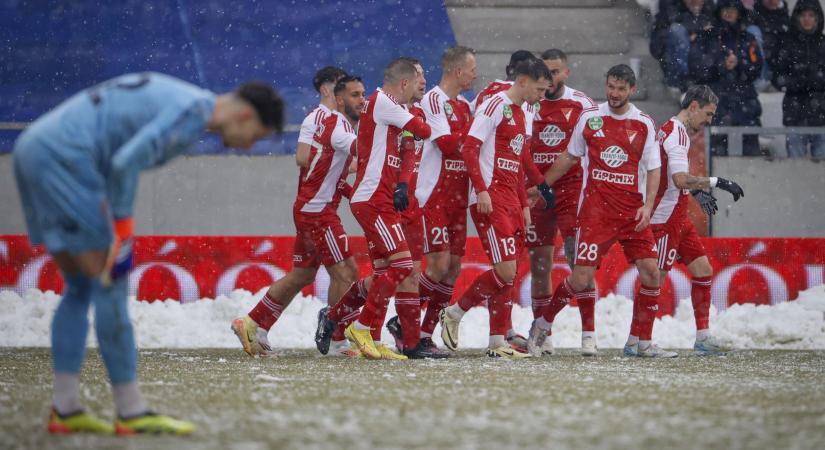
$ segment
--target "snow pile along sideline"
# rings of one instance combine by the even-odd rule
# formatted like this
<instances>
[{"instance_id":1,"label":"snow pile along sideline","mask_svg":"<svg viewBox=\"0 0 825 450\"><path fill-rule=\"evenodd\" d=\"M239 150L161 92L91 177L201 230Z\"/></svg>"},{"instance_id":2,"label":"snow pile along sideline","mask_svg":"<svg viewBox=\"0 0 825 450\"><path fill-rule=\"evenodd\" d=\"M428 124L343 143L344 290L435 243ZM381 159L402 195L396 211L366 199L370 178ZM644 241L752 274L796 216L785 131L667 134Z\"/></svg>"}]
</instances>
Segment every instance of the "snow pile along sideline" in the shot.
<instances>
[{"instance_id":1,"label":"snow pile along sideline","mask_svg":"<svg viewBox=\"0 0 825 450\"><path fill-rule=\"evenodd\" d=\"M263 293L254 294L239 289L228 296L202 300L183 305L176 301L148 302L129 301L130 313L135 325L138 344L142 348L191 348L240 347L229 327L231 320L251 309ZM800 293L798 300L772 306L734 305L721 314L711 311L711 328L718 337L741 349L825 349L825 286L819 286ZM55 293L30 290L22 297L12 291L0 291L0 346L28 347L46 347L50 345L50 322L60 297ZM314 348L313 338L316 327L317 314L322 305L318 299L298 297L285 311L269 335L272 346L283 348ZM626 339L632 312L632 302L625 297L610 295L597 302L596 319L598 341L601 348L620 348ZM692 348L695 330L691 303L687 300L681 301L675 316L657 320L654 329L655 340L666 348ZM487 346L488 312L483 308L475 308L466 315L460 330L461 346L465 348L482 348ZM580 321L577 308L565 308L555 321L553 338L556 346L572 348L580 345ZM532 320L532 311L516 306L513 312L513 321L517 331L526 335ZM96 346L93 327L89 334L89 345ZM385 328L383 341L392 342ZM387 318L394 316L392 303ZM439 331L437 327L435 339L440 344Z\"/></svg>"}]
</instances>

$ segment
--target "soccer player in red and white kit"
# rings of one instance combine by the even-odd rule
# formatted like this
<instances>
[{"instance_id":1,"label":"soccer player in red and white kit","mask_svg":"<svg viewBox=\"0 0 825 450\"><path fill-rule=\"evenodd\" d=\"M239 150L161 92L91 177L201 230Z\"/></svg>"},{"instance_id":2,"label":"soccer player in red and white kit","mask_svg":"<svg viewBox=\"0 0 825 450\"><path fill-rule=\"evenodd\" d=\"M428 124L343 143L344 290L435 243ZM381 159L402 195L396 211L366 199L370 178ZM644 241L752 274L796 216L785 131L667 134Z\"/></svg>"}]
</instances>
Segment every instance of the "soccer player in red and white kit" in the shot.
<instances>
[{"instance_id":1,"label":"soccer player in red and white kit","mask_svg":"<svg viewBox=\"0 0 825 450\"><path fill-rule=\"evenodd\" d=\"M331 109L326 105L313 111L314 119L305 122L316 124L308 158L308 166L301 168L297 197L293 209L293 215L296 231L292 271L272 284L261 300L247 315L234 320L231 327L239 339L245 351L252 356L271 352L267 337L268 332L301 289L313 282L319 266L323 264L333 281L331 285L351 284L357 279L358 269L350 251L346 233L337 214L337 208L342 194L339 188L345 181L356 141L355 128L365 101L363 85L358 78L344 76L332 92L336 103ZM333 355L354 356L347 346L340 346L333 351ZM341 296L340 287L334 295ZM339 298L329 297L335 302Z\"/></svg>"},{"instance_id":2,"label":"soccer player in red and white kit","mask_svg":"<svg viewBox=\"0 0 825 450\"><path fill-rule=\"evenodd\" d=\"M508 64L505 68L506 80L497 79L489 83L483 90L479 92L475 100L475 109L479 108L481 104L497 93L508 90L513 84L515 78L514 73L514 69L517 64L524 61L540 61L532 52L525 50L517 50L511 54ZM526 338L521 335L516 333L512 325L511 316L507 317L507 328L506 339L508 343L521 352L526 352ZM537 171L535 166L532 161L524 167L526 171L529 185L534 185L542 181L541 173ZM525 114L525 122L528 124L532 123L536 104L532 102L523 102L521 107ZM516 293L514 287L509 295L511 299L515 297ZM532 134L532 126L528 126L528 134ZM529 153L523 152L524 156L527 157Z\"/></svg>"},{"instance_id":3,"label":"soccer player in red and white kit","mask_svg":"<svg viewBox=\"0 0 825 450\"><path fill-rule=\"evenodd\" d=\"M423 250L427 258L427 270L420 276L419 289L422 304L427 301L428 306L421 325L419 346L435 355L448 356L446 352L437 348L431 338L441 310L449 304L453 293L453 285L461 270L461 258L464 253L466 242L467 197L469 189L469 182L459 147L468 129L471 116L470 103L460 95L461 91L470 88L475 77L476 62L472 49L458 46L446 50L442 57L442 78L439 85L426 93L420 107L433 131L430 139L424 141L415 195L423 210L416 225L419 233L423 235ZM393 323L392 319L388 324L389 329Z\"/></svg>"},{"instance_id":4,"label":"soccer player in red and white kit","mask_svg":"<svg viewBox=\"0 0 825 450\"><path fill-rule=\"evenodd\" d=\"M532 306L534 318L538 318L540 309L549 303L552 297L551 272L553 267L554 245L557 231L561 233L569 266L572 271L574 254L576 219L582 180L581 166L576 165L559 179L553 186L556 196L555 203L552 209L546 209L542 202L536 202L531 209L532 222L526 231L527 245L530 257ZM586 95L565 84L570 73L565 52L558 49L548 49L541 56L553 79L544 97L540 101L533 118L533 132L531 150L535 164L542 173L547 172L557 157L567 149L573 131L583 110L597 105ZM596 298L595 289L589 288L576 296L582 323L582 353L589 356L597 354L594 313ZM547 338L543 346L543 354L553 354L552 338Z\"/></svg>"},{"instance_id":5,"label":"soccer player in red and white kit","mask_svg":"<svg viewBox=\"0 0 825 450\"><path fill-rule=\"evenodd\" d=\"M521 152L529 152L530 122L526 122L524 111L520 108L523 102L535 103L542 97L549 83L550 76L546 66L536 59L518 63L513 70L515 81L510 88L491 97L477 109L462 150L466 166L477 200L471 214L485 251L493 264L493 268L479 276L456 303L441 311L442 338L450 350L457 349L459 324L465 312L487 300L490 311L490 335L488 356L515 359L530 356L513 349L505 340L511 306L512 284L517 272L517 257L524 238L524 227L529 224L530 218L524 181L524 158Z\"/></svg>"},{"instance_id":6,"label":"soccer player in red and white kit","mask_svg":"<svg viewBox=\"0 0 825 450\"><path fill-rule=\"evenodd\" d=\"M423 212L415 195L420 171L420 163L425 140L418 138L408 131L402 131L401 136L400 150L402 154L402 165L394 193L394 206L400 213L405 235L413 263L413 274L409 279L411 284L420 292L419 278L422 257L425 245L421 223ZM421 306L420 293L416 296L396 294L396 311L398 315L390 319L386 326L395 340L397 349L410 359L435 358L433 359L447 358L449 354L432 345L420 342L421 318ZM407 61L414 65L418 73L417 80L417 89L406 107L414 116L426 121L425 113L420 104L426 92L426 80L423 68L417 59L410 57L402 57Z\"/></svg>"},{"instance_id":7,"label":"soccer player in red and white kit","mask_svg":"<svg viewBox=\"0 0 825 450\"><path fill-rule=\"evenodd\" d=\"M638 305L633 319L638 326L638 342L629 342L624 354L651 357L674 357L676 353L663 351L652 343L653 323L658 309L659 279L656 244L649 224L659 183L661 163L656 138L656 126L650 117L637 109L629 100L636 89L636 78L631 68L623 64L612 67L608 72L606 79L608 102L583 111L573 132L568 149L557 158L546 177L546 182L552 185L581 160L583 179L579 208L575 266L570 276L557 287L549 304L542 308L540 317L533 321L528 339L528 349L532 355L541 355L544 341L555 317L569 301L592 285L595 272L602 258L617 240L622 246L627 260L637 266L642 284L635 301Z\"/></svg>"},{"instance_id":8,"label":"soccer player in red and white kit","mask_svg":"<svg viewBox=\"0 0 825 450\"><path fill-rule=\"evenodd\" d=\"M356 321L346 328L345 335L361 352L368 359L408 359L380 343L376 344L372 332L377 326L379 338L389 298L394 294L399 298L411 297L418 299L417 285L411 276L413 272L413 263L403 230L403 223L394 205L394 194L402 162L399 146L401 131L408 131L425 140L431 133L430 127L423 120L412 115L402 105L410 102L418 87L418 72L413 64L400 58L391 62L384 70L384 87L376 90L368 99L359 123L357 153L357 173L350 204L354 216L364 230L375 273L367 293L366 302ZM376 273L386 267L386 272Z\"/></svg>"},{"instance_id":9,"label":"soccer player in red and white kit","mask_svg":"<svg viewBox=\"0 0 825 450\"><path fill-rule=\"evenodd\" d=\"M700 355L719 355L729 350L710 334L709 323L712 269L702 243L687 213L689 195L692 191L709 215L715 213L715 199L703 190L713 187L718 187L731 193L736 201L745 194L737 183L722 178L693 176L689 174L688 154L690 146L690 134L700 132L705 125L710 124L717 109L718 98L707 85L694 85L687 90L681 104L681 111L662 126L659 133L660 153L663 167L667 167L667 180L661 183L656 198L656 208L651 219L651 225L659 251L658 266L661 272L661 277L663 281L675 262L679 261L686 265L692 277L691 297L696 325L696 338L693 350Z\"/></svg>"}]
</instances>

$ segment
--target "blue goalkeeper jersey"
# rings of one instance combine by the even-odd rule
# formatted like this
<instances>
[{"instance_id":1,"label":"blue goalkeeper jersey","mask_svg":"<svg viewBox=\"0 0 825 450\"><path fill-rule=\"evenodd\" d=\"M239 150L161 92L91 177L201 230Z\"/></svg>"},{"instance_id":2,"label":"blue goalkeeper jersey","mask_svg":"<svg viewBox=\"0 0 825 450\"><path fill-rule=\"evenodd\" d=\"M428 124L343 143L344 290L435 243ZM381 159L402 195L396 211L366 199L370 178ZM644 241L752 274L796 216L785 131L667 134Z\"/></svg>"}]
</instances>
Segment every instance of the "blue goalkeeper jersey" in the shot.
<instances>
[{"instance_id":1,"label":"blue goalkeeper jersey","mask_svg":"<svg viewBox=\"0 0 825 450\"><path fill-rule=\"evenodd\" d=\"M93 161L106 183L105 188L113 216L117 218L131 216L140 172L146 169L158 166L181 154L204 134L215 103L215 94L191 84L167 75L149 72L123 75L84 90L68 99L33 123L24 133L30 139L47 148L61 160L70 160L80 152Z\"/></svg>"}]
</instances>

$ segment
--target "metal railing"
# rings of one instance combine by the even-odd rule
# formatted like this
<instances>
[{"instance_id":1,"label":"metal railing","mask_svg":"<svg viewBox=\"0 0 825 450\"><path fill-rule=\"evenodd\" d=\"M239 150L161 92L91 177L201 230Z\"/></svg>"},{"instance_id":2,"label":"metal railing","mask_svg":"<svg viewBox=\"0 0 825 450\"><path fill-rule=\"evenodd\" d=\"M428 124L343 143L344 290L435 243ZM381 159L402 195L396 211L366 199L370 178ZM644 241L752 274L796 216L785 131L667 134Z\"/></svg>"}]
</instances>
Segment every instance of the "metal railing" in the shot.
<instances>
[{"instance_id":1,"label":"metal railing","mask_svg":"<svg viewBox=\"0 0 825 450\"><path fill-rule=\"evenodd\" d=\"M708 161L710 161L711 151L711 135L727 135L727 156L743 156L743 139L745 135L767 135L772 136L794 134L821 134L825 135L825 127L756 127L734 126L714 126L706 128L709 130L705 134L706 156ZM772 157L779 156L774 154Z\"/></svg>"}]
</instances>

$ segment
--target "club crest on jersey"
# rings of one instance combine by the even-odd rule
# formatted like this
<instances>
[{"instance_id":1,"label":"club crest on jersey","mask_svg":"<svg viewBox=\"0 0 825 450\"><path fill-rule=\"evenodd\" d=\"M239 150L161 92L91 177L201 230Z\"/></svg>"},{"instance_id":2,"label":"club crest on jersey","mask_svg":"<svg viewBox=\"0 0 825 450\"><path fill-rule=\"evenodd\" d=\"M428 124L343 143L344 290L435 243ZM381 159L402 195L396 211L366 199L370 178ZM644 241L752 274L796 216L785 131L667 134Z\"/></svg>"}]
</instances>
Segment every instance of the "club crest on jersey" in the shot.
<instances>
[{"instance_id":1,"label":"club crest on jersey","mask_svg":"<svg viewBox=\"0 0 825 450\"><path fill-rule=\"evenodd\" d=\"M569 121L573 110L572 108L562 108L561 110L563 115L564 115L566 121Z\"/></svg>"},{"instance_id":2,"label":"club crest on jersey","mask_svg":"<svg viewBox=\"0 0 825 450\"><path fill-rule=\"evenodd\" d=\"M517 134L510 142L510 147L517 157L521 153L524 143L525 139L523 134Z\"/></svg>"},{"instance_id":3,"label":"club crest on jersey","mask_svg":"<svg viewBox=\"0 0 825 450\"><path fill-rule=\"evenodd\" d=\"M591 130L598 130L602 128L603 124L603 120L601 117L595 116L588 119L588 125Z\"/></svg>"},{"instance_id":4,"label":"club crest on jersey","mask_svg":"<svg viewBox=\"0 0 825 450\"><path fill-rule=\"evenodd\" d=\"M615 145L607 148L601 152L600 157L607 166L612 168L616 168L627 162L628 156L626 152L620 147Z\"/></svg>"},{"instance_id":5,"label":"club crest on jersey","mask_svg":"<svg viewBox=\"0 0 825 450\"><path fill-rule=\"evenodd\" d=\"M445 100L444 105L444 109L445 113L447 116L451 116L453 113L453 109L451 105L447 102Z\"/></svg>"},{"instance_id":6,"label":"club crest on jersey","mask_svg":"<svg viewBox=\"0 0 825 450\"><path fill-rule=\"evenodd\" d=\"M539 138L545 145L550 146L554 146L558 145L565 139L566 135L560 128L555 125L550 124L546 126L539 134Z\"/></svg>"},{"instance_id":7,"label":"club crest on jersey","mask_svg":"<svg viewBox=\"0 0 825 450\"><path fill-rule=\"evenodd\" d=\"M635 138L637 134L637 131L627 130L627 134L629 142L632 143Z\"/></svg>"},{"instance_id":8,"label":"club crest on jersey","mask_svg":"<svg viewBox=\"0 0 825 450\"><path fill-rule=\"evenodd\" d=\"M513 115L512 109L511 109L510 105L505 105L503 109L503 113L504 117L508 119L512 119Z\"/></svg>"}]
</instances>

